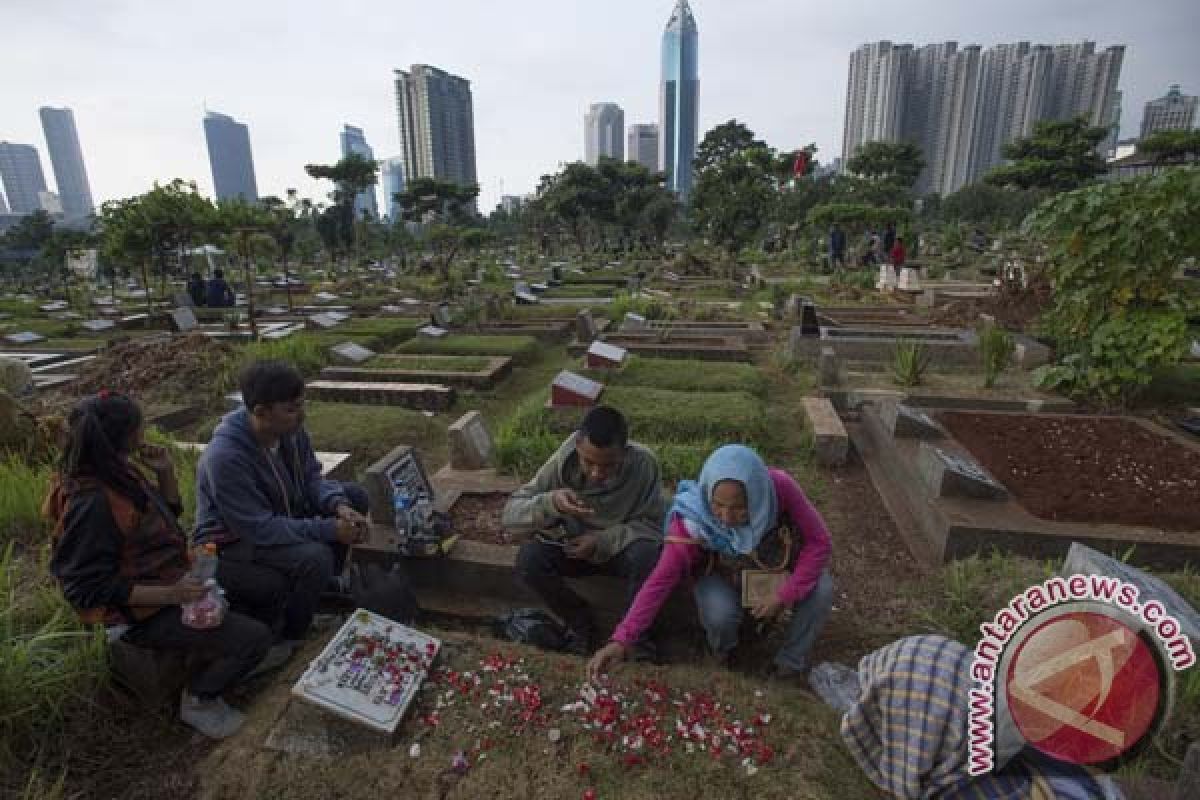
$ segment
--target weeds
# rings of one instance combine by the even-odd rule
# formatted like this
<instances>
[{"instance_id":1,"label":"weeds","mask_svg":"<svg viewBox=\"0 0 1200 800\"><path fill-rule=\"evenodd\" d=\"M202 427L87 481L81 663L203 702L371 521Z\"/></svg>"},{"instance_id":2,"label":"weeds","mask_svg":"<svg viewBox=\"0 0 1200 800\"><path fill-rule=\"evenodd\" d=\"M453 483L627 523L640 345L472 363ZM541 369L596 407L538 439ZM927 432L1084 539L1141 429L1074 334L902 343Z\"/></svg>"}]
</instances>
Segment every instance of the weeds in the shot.
<instances>
[{"instance_id":1,"label":"weeds","mask_svg":"<svg viewBox=\"0 0 1200 800\"><path fill-rule=\"evenodd\" d=\"M45 540L45 527L40 515L40 507L47 490L53 468L49 465L31 466L15 456L9 455L0 460L0 548L13 544L22 549L35 546Z\"/></svg>"},{"instance_id":2,"label":"weeds","mask_svg":"<svg viewBox=\"0 0 1200 800\"><path fill-rule=\"evenodd\" d=\"M1009 333L995 325L988 324L981 329L978 336L978 346L984 370L984 387L989 389L993 387L1000 374L1010 366L1015 349L1015 342Z\"/></svg>"},{"instance_id":3,"label":"weeds","mask_svg":"<svg viewBox=\"0 0 1200 800\"><path fill-rule=\"evenodd\" d=\"M929 356L920 342L899 342L895 347L893 362L893 376L897 385L905 387L915 387L921 385L930 362Z\"/></svg>"}]
</instances>

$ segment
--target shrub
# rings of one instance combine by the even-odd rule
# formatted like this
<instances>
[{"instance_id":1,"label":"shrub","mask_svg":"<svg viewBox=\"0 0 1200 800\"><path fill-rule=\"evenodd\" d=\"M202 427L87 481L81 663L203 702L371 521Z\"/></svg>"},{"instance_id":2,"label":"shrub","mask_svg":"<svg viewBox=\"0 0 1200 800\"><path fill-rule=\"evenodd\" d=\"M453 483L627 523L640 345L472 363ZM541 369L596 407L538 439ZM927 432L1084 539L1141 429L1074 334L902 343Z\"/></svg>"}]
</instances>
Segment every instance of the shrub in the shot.
<instances>
[{"instance_id":1,"label":"shrub","mask_svg":"<svg viewBox=\"0 0 1200 800\"><path fill-rule=\"evenodd\" d=\"M1015 344L1012 337L1005 330L990 324L985 326L980 330L978 338L978 345L983 367L985 388L992 388L1000 374L1010 366L1015 349Z\"/></svg>"},{"instance_id":2,"label":"shrub","mask_svg":"<svg viewBox=\"0 0 1200 800\"><path fill-rule=\"evenodd\" d=\"M899 386L912 387L919 386L929 365L929 358L923 346L917 342L899 342L895 348L893 362L893 373L894 379Z\"/></svg>"},{"instance_id":3,"label":"shrub","mask_svg":"<svg viewBox=\"0 0 1200 800\"><path fill-rule=\"evenodd\" d=\"M40 507L50 481L52 467L48 465L31 466L15 456L9 455L0 460L0 549L14 542L21 547L30 547L45 540L45 527L40 514Z\"/></svg>"}]
</instances>

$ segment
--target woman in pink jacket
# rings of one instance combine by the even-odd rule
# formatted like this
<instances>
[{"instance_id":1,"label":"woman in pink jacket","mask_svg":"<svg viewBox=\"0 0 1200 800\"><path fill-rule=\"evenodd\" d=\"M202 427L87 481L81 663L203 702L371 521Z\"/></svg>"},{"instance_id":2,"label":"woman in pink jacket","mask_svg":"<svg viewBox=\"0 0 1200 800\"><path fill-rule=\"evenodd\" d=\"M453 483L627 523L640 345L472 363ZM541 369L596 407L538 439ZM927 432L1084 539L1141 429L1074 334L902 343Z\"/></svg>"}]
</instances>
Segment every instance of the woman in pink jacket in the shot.
<instances>
[{"instance_id":1,"label":"woman in pink jacket","mask_svg":"<svg viewBox=\"0 0 1200 800\"><path fill-rule=\"evenodd\" d=\"M707 460L697 481L682 481L667 517L665 546L655 568L642 587L610 641L588 663L588 674L594 679L625 658L652 622L676 585L686 577L691 579L699 614L711 651L724 663L736 644L743 611L741 589L743 571L773 572L778 585L771 596L749 609L755 618L766 621L791 608L785 642L775 658L774 673L783 677L807 672L809 651L832 609L832 581L827 570L831 543L825 523L792 477L781 470L768 468L752 449L739 445L726 445L713 452Z\"/></svg>"}]
</instances>

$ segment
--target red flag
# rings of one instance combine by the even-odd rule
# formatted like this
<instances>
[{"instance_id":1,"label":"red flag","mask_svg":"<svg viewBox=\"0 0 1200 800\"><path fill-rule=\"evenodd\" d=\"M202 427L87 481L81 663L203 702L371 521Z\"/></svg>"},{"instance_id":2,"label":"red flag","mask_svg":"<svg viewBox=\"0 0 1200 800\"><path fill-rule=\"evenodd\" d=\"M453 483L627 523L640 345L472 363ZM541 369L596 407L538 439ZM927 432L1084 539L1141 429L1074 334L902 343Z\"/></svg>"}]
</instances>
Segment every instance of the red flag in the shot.
<instances>
[{"instance_id":1,"label":"red flag","mask_svg":"<svg viewBox=\"0 0 1200 800\"><path fill-rule=\"evenodd\" d=\"M810 157L808 151L799 151L794 162L794 175L797 177L803 177L806 173L808 169Z\"/></svg>"}]
</instances>

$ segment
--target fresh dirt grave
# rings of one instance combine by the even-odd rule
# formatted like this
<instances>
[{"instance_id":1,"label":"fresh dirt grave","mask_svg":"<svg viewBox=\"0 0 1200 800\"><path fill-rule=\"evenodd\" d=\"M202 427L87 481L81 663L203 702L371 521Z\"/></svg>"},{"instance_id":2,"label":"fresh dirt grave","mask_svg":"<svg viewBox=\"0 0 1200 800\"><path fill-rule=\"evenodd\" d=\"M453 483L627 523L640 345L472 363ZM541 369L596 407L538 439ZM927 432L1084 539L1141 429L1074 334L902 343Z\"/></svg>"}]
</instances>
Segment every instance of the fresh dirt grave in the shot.
<instances>
[{"instance_id":1,"label":"fresh dirt grave","mask_svg":"<svg viewBox=\"0 0 1200 800\"><path fill-rule=\"evenodd\" d=\"M1200 484L1200 450L1189 447L1134 420L1114 417L1081 417L942 412L938 416L955 438L1013 493L1030 513L1046 519L1069 522L1096 522L1149 526L1170 531L1200 531L1200 506L1194 501Z\"/></svg>"},{"instance_id":2,"label":"fresh dirt grave","mask_svg":"<svg viewBox=\"0 0 1200 800\"><path fill-rule=\"evenodd\" d=\"M528 537L523 535L517 535L506 532L501 523L504 507L509 497L507 493L493 492L491 493L463 493L449 509L452 525L451 531L464 539L500 545L514 545L523 543Z\"/></svg>"}]
</instances>

